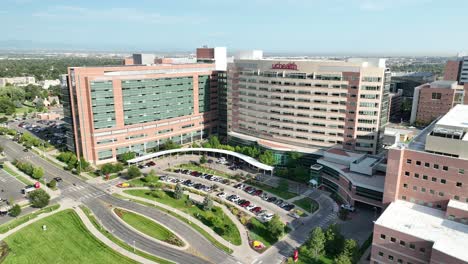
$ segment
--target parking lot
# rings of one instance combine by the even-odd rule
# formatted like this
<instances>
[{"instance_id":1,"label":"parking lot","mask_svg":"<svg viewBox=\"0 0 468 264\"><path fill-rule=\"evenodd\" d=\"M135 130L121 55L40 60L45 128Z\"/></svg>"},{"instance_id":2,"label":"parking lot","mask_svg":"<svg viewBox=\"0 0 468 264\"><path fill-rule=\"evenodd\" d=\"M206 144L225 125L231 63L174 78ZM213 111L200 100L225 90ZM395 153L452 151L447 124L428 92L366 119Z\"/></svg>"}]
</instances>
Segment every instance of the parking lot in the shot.
<instances>
[{"instance_id":1,"label":"parking lot","mask_svg":"<svg viewBox=\"0 0 468 264\"><path fill-rule=\"evenodd\" d=\"M30 119L26 119L28 120L19 121L9 124L16 127L17 127L20 132L28 132L48 142L54 146L59 149L65 146L66 141L65 136L65 128L62 121L58 120L46 120Z\"/></svg>"},{"instance_id":2,"label":"parking lot","mask_svg":"<svg viewBox=\"0 0 468 264\"><path fill-rule=\"evenodd\" d=\"M217 196L231 203L237 207L254 216L269 214L276 214L285 222L291 222L295 220L295 218L291 216L290 210L295 206L274 195L256 189L243 183L239 183L218 176L206 174L199 174L186 170L179 170L176 172L166 172L161 176L163 181L175 183L180 183L185 186L209 193L214 196ZM151 167L142 169L145 173L150 171ZM213 191L213 185L218 185L218 191ZM223 195L218 195L223 192ZM279 207L282 206L286 208Z\"/></svg>"},{"instance_id":3,"label":"parking lot","mask_svg":"<svg viewBox=\"0 0 468 264\"><path fill-rule=\"evenodd\" d=\"M25 186L25 185L14 177L10 175L6 172L4 170L0 170L0 197L2 201L6 200L11 201L14 203L17 203L25 199L24 195L21 192L21 188L22 190Z\"/></svg>"}]
</instances>

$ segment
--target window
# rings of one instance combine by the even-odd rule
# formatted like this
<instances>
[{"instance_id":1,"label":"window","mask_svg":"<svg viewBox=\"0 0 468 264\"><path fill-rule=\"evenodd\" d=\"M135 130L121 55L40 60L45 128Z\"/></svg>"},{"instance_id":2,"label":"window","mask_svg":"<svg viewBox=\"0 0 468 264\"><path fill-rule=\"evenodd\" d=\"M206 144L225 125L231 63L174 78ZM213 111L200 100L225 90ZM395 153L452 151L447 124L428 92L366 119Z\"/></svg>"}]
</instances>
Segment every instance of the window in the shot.
<instances>
[{"instance_id":1,"label":"window","mask_svg":"<svg viewBox=\"0 0 468 264\"><path fill-rule=\"evenodd\" d=\"M435 193L435 191L431 189L430 190L430 194L434 195Z\"/></svg>"},{"instance_id":2,"label":"window","mask_svg":"<svg viewBox=\"0 0 468 264\"><path fill-rule=\"evenodd\" d=\"M405 182L403 185L404 188L407 188L408 186Z\"/></svg>"},{"instance_id":3,"label":"window","mask_svg":"<svg viewBox=\"0 0 468 264\"><path fill-rule=\"evenodd\" d=\"M430 163L426 162L425 165L425 167L430 167Z\"/></svg>"},{"instance_id":4,"label":"window","mask_svg":"<svg viewBox=\"0 0 468 264\"><path fill-rule=\"evenodd\" d=\"M389 260L393 260L395 258L391 255L389 255L388 258Z\"/></svg>"},{"instance_id":5,"label":"window","mask_svg":"<svg viewBox=\"0 0 468 264\"><path fill-rule=\"evenodd\" d=\"M425 248L421 248L419 249L421 253L425 253Z\"/></svg>"},{"instance_id":6,"label":"window","mask_svg":"<svg viewBox=\"0 0 468 264\"><path fill-rule=\"evenodd\" d=\"M415 249L415 245L411 243L409 244L409 248L414 250Z\"/></svg>"},{"instance_id":7,"label":"window","mask_svg":"<svg viewBox=\"0 0 468 264\"><path fill-rule=\"evenodd\" d=\"M407 159L407 164L411 164L412 162L412 160L411 159Z\"/></svg>"},{"instance_id":8,"label":"window","mask_svg":"<svg viewBox=\"0 0 468 264\"><path fill-rule=\"evenodd\" d=\"M401 246L405 246L406 245L405 241L400 240L400 244Z\"/></svg>"},{"instance_id":9,"label":"window","mask_svg":"<svg viewBox=\"0 0 468 264\"><path fill-rule=\"evenodd\" d=\"M420 166L421 165L421 161L416 161L416 165Z\"/></svg>"},{"instance_id":10,"label":"window","mask_svg":"<svg viewBox=\"0 0 468 264\"><path fill-rule=\"evenodd\" d=\"M383 252L379 252L378 255L382 257L384 256L384 253Z\"/></svg>"},{"instance_id":11,"label":"window","mask_svg":"<svg viewBox=\"0 0 468 264\"><path fill-rule=\"evenodd\" d=\"M421 190L421 192L426 192L426 188L422 187Z\"/></svg>"},{"instance_id":12,"label":"window","mask_svg":"<svg viewBox=\"0 0 468 264\"><path fill-rule=\"evenodd\" d=\"M432 93L432 99L435 100L440 100L441 98L441 93Z\"/></svg>"},{"instance_id":13,"label":"window","mask_svg":"<svg viewBox=\"0 0 468 264\"><path fill-rule=\"evenodd\" d=\"M446 179L442 179L439 181L443 184L446 184Z\"/></svg>"},{"instance_id":14,"label":"window","mask_svg":"<svg viewBox=\"0 0 468 264\"><path fill-rule=\"evenodd\" d=\"M397 242L396 241L396 238L392 237L391 237L390 241L393 243Z\"/></svg>"},{"instance_id":15,"label":"window","mask_svg":"<svg viewBox=\"0 0 468 264\"><path fill-rule=\"evenodd\" d=\"M402 200L406 200L408 198L406 196L402 196Z\"/></svg>"},{"instance_id":16,"label":"window","mask_svg":"<svg viewBox=\"0 0 468 264\"><path fill-rule=\"evenodd\" d=\"M398 259L397 262L399 263L403 263L403 260L402 259Z\"/></svg>"},{"instance_id":17,"label":"window","mask_svg":"<svg viewBox=\"0 0 468 264\"><path fill-rule=\"evenodd\" d=\"M448 166L443 166L443 170L445 171L448 171Z\"/></svg>"},{"instance_id":18,"label":"window","mask_svg":"<svg viewBox=\"0 0 468 264\"><path fill-rule=\"evenodd\" d=\"M437 182L437 178L435 177L433 177L431 178L432 182Z\"/></svg>"},{"instance_id":19,"label":"window","mask_svg":"<svg viewBox=\"0 0 468 264\"><path fill-rule=\"evenodd\" d=\"M415 173L414 176L415 178L419 178L419 174L417 173Z\"/></svg>"},{"instance_id":20,"label":"window","mask_svg":"<svg viewBox=\"0 0 468 264\"><path fill-rule=\"evenodd\" d=\"M423 175L423 180L427 180L428 178L428 176L427 175Z\"/></svg>"},{"instance_id":21,"label":"window","mask_svg":"<svg viewBox=\"0 0 468 264\"><path fill-rule=\"evenodd\" d=\"M465 170L463 169L459 169L459 174L464 174L465 172Z\"/></svg>"},{"instance_id":22,"label":"window","mask_svg":"<svg viewBox=\"0 0 468 264\"><path fill-rule=\"evenodd\" d=\"M413 190L416 191L417 191L417 186L413 186Z\"/></svg>"},{"instance_id":23,"label":"window","mask_svg":"<svg viewBox=\"0 0 468 264\"><path fill-rule=\"evenodd\" d=\"M409 171L405 171L405 176L410 176L410 172Z\"/></svg>"},{"instance_id":24,"label":"window","mask_svg":"<svg viewBox=\"0 0 468 264\"><path fill-rule=\"evenodd\" d=\"M385 234L381 234L380 237L382 239L386 239L386 235Z\"/></svg>"},{"instance_id":25,"label":"window","mask_svg":"<svg viewBox=\"0 0 468 264\"><path fill-rule=\"evenodd\" d=\"M462 182L457 182L456 185L458 187L462 187Z\"/></svg>"},{"instance_id":26,"label":"window","mask_svg":"<svg viewBox=\"0 0 468 264\"><path fill-rule=\"evenodd\" d=\"M454 198L454 200L459 200L461 198L459 196L455 195Z\"/></svg>"},{"instance_id":27,"label":"window","mask_svg":"<svg viewBox=\"0 0 468 264\"><path fill-rule=\"evenodd\" d=\"M433 164L433 168L435 169L439 169L439 165L437 164Z\"/></svg>"},{"instance_id":28,"label":"window","mask_svg":"<svg viewBox=\"0 0 468 264\"><path fill-rule=\"evenodd\" d=\"M444 196L444 192L439 192L439 196L443 197Z\"/></svg>"}]
</instances>

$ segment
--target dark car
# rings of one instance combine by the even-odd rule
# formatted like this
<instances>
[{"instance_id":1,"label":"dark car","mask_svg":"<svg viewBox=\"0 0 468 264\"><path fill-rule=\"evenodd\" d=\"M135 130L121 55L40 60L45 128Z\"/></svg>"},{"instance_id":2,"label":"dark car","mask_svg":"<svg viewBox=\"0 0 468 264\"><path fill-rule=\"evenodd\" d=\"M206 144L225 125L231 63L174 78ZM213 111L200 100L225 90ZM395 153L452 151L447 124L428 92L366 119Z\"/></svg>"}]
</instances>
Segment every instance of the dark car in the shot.
<instances>
[{"instance_id":1,"label":"dark car","mask_svg":"<svg viewBox=\"0 0 468 264\"><path fill-rule=\"evenodd\" d=\"M181 173L182 170L181 169L177 169L173 172L177 173Z\"/></svg>"},{"instance_id":2,"label":"dark car","mask_svg":"<svg viewBox=\"0 0 468 264\"><path fill-rule=\"evenodd\" d=\"M250 201L246 201L242 203L241 202L240 206L245 208L246 207L250 205Z\"/></svg>"},{"instance_id":3,"label":"dark car","mask_svg":"<svg viewBox=\"0 0 468 264\"><path fill-rule=\"evenodd\" d=\"M60 177L57 177L53 178L56 182L62 182L62 178Z\"/></svg>"},{"instance_id":4,"label":"dark car","mask_svg":"<svg viewBox=\"0 0 468 264\"><path fill-rule=\"evenodd\" d=\"M153 161L148 161L150 162L146 163L146 165L150 166L154 166L157 164Z\"/></svg>"},{"instance_id":5,"label":"dark car","mask_svg":"<svg viewBox=\"0 0 468 264\"><path fill-rule=\"evenodd\" d=\"M239 205L247 201L248 200L242 199L237 202Z\"/></svg>"},{"instance_id":6,"label":"dark car","mask_svg":"<svg viewBox=\"0 0 468 264\"><path fill-rule=\"evenodd\" d=\"M273 202L272 203L276 202L277 198L275 197L270 197L266 200L269 202Z\"/></svg>"},{"instance_id":7,"label":"dark car","mask_svg":"<svg viewBox=\"0 0 468 264\"><path fill-rule=\"evenodd\" d=\"M260 207L253 207L255 208L251 209L251 213L252 212L256 214L257 214L263 209Z\"/></svg>"},{"instance_id":8,"label":"dark car","mask_svg":"<svg viewBox=\"0 0 468 264\"><path fill-rule=\"evenodd\" d=\"M283 207L283 209L287 211L290 211L295 208L295 205L291 204L289 204Z\"/></svg>"},{"instance_id":9,"label":"dark car","mask_svg":"<svg viewBox=\"0 0 468 264\"><path fill-rule=\"evenodd\" d=\"M247 192L251 191L253 188L254 187L249 186L245 188L244 191Z\"/></svg>"}]
</instances>

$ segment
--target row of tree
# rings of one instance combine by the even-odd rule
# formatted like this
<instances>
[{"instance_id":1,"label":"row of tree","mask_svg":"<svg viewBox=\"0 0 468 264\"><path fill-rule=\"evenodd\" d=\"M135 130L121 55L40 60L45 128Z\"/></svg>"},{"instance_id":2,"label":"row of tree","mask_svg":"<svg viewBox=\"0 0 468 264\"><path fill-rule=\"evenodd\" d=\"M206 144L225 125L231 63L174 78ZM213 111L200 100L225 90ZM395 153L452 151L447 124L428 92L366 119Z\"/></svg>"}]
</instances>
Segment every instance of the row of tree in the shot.
<instances>
[{"instance_id":1,"label":"row of tree","mask_svg":"<svg viewBox=\"0 0 468 264\"><path fill-rule=\"evenodd\" d=\"M37 180L40 180L44 175L44 170L40 167L36 167L32 165L32 164L28 162L23 162L15 160L13 164L20 170L26 174Z\"/></svg>"},{"instance_id":2,"label":"row of tree","mask_svg":"<svg viewBox=\"0 0 468 264\"><path fill-rule=\"evenodd\" d=\"M70 152L61 152L57 157L58 160L63 162L67 164L68 165L64 168L67 170L73 170L77 172L78 175L81 171L89 171L91 168L89 161L88 163L82 156L79 160L77 157L74 153Z\"/></svg>"}]
</instances>

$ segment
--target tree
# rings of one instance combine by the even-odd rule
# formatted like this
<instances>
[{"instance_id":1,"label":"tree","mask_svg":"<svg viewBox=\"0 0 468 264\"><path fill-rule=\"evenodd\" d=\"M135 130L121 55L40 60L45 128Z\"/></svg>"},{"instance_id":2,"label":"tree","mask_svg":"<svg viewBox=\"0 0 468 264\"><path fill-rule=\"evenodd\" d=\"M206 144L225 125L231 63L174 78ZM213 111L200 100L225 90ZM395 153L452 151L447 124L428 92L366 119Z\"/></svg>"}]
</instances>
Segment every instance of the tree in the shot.
<instances>
[{"instance_id":1,"label":"tree","mask_svg":"<svg viewBox=\"0 0 468 264\"><path fill-rule=\"evenodd\" d=\"M340 208L338 214L339 219L343 220L343 221L347 219L349 212L349 211L343 208Z\"/></svg>"},{"instance_id":2,"label":"tree","mask_svg":"<svg viewBox=\"0 0 468 264\"><path fill-rule=\"evenodd\" d=\"M325 245L325 249L328 255L332 256L336 256L341 252L344 245L344 238L342 234L340 232L339 227L335 224L333 224L328 226L325 232L325 236L326 240Z\"/></svg>"},{"instance_id":3,"label":"tree","mask_svg":"<svg viewBox=\"0 0 468 264\"><path fill-rule=\"evenodd\" d=\"M339 255L339 256L334 259L334 264L351 264L354 262L352 262L350 257L344 252Z\"/></svg>"},{"instance_id":4,"label":"tree","mask_svg":"<svg viewBox=\"0 0 468 264\"><path fill-rule=\"evenodd\" d=\"M131 179L141 176L141 172L139 168L137 166L133 165L129 167L127 171L127 178Z\"/></svg>"},{"instance_id":5,"label":"tree","mask_svg":"<svg viewBox=\"0 0 468 264\"><path fill-rule=\"evenodd\" d=\"M48 193L47 193L42 189L38 189L29 193L28 197L33 207L42 208L48 205L49 203L50 197Z\"/></svg>"},{"instance_id":6,"label":"tree","mask_svg":"<svg viewBox=\"0 0 468 264\"><path fill-rule=\"evenodd\" d=\"M118 155L117 159L122 162L126 163L127 161L135 158L136 156L135 152L125 152L125 153Z\"/></svg>"},{"instance_id":7,"label":"tree","mask_svg":"<svg viewBox=\"0 0 468 264\"><path fill-rule=\"evenodd\" d=\"M37 180L43 177L44 176L44 172L42 168L40 167L34 167L32 173L31 177Z\"/></svg>"},{"instance_id":8,"label":"tree","mask_svg":"<svg viewBox=\"0 0 468 264\"><path fill-rule=\"evenodd\" d=\"M152 169L149 173L149 174L145 176L142 180L147 183L157 183L159 181L159 177L157 177L155 171Z\"/></svg>"},{"instance_id":9,"label":"tree","mask_svg":"<svg viewBox=\"0 0 468 264\"><path fill-rule=\"evenodd\" d=\"M57 105L57 101L54 99L53 99L50 105L52 106L56 106Z\"/></svg>"},{"instance_id":10,"label":"tree","mask_svg":"<svg viewBox=\"0 0 468 264\"><path fill-rule=\"evenodd\" d=\"M342 254L344 254L349 257L350 261L354 263L358 262L359 255L359 251L358 244L355 239L346 239L344 243L344 248Z\"/></svg>"},{"instance_id":11,"label":"tree","mask_svg":"<svg viewBox=\"0 0 468 264\"><path fill-rule=\"evenodd\" d=\"M10 210L9 212L10 216L15 217L16 217L20 215L22 210L20 206L17 204L15 204Z\"/></svg>"},{"instance_id":12,"label":"tree","mask_svg":"<svg viewBox=\"0 0 468 264\"><path fill-rule=\"evenodd\" d=\"M198 144L199 143L193 142L191 146L193 148L200 148L200 145Z\"/></svg>"},{"instance_id":13,"label":"tree","mask_svg":"<svg viewBox=\"0 0 468 264\"><path fill-rule=\"evenodd\" d=\"M279 216L278 215L274 215L272 219L268 222L267 227L267 228L270 232L272 238L276 240L277 240L281 237L284 232L285 224L281 221Z\"/></svg>"},{"instance_id":14,"label":"tree","mask_svg":"<svg viewBox=\"0 0 468 264\"><path fill-rule=\"evenodd\" d=\"M202 155L200 159L200 164L203 164L207 162L207 159L205 155Z\"/></svg>"},{"instance_id":15,"label":"tree","mask_svg":"<svg viewBox=\"0 0 468 264\"><path fill-rule=\"evenodd\" d=\"M261 162L268 165L274 165L276 162L275 158L272 152L268 150L262 153L259 157L260 162Z\"/></svg>"},{"instance_id":16,"label":"tree","mask_svg":"<svg viewBox=\"0 0 468 264\"><path fill-rule=\"evenodd\" d=\"M213 202L210 196L208 195L206 196L205 197L203 203L203 210L207 211L211 210L213 206Z\"/></svg>"},{"instance_id":17,"label":"tree","mask_svg":"<svg viewBox=\"0 0 468 264\"><path fill-rule=\"evenodd\" d=\"M167 150L180 148L180 145L176 143L171 140L167 140L163 145L161 148L163 150Z\"/></svg>"},{"instance_id":18,"label":"tree","mask_svg":"<svg viewBox=\"0 0 468 264\"><path fill-rule=\"evenodd\" d=\"M320 227L316 227L312 232L311 237L307 245L310 250L311 256L312 258L317 259L324 254L325 244L325 235Z\"/></svg>"},{"instance_id":19,"label":"tree","mask_svg":"<svg viewBox=\"0 0 468 264\"><path fill-rule=\"evenodd\" d=\"M48 187L53 188L55 188L57 184L57 183L55 179L53 179L48 183Z\"/></svg>"},{"instance_id":20,"label":"tree","mask_svg":"<svg viewBox=\"0 0 468 264\"><path fill-rule=\"evenodd\" d=\"M181 184L179 183L177 183L175 187L174 196L175 199L181 199L183 196L183 188Z\"/></svg>"},{"instance_id":21,"label":"tree","mask_svg":"<svg viewBox=\"0 0 468 264\"><path fill-rule=\"evenodd\" d=\"M219 140L217 136L210 136L208 142L210 144L211 148L219 148L220 146L221 145Z\"/></svg>"},{"instance_id":22,"label":"tree","mask_svg":"<svg viewBox=\"0 0 468 264\"><path fill-rule=\"evenodd\" d=\"M15 113L16 109L16 108L13 102L9 99L4 97L0 97L0 113L3 113L7 115L11 115Z\"/></svg>"},{"instance_id":23,"label":"tree","mask_svg":"<svg viewBox=\"0 0 468 264\"><path fill-rule=\"evenodd\" d=\"M293 168L297 166L300 158L304 155L298 152L292 151L293 152L289 152L287 156L287 162L286 166L289 168Z\"/></svg>"}]
</instances>

